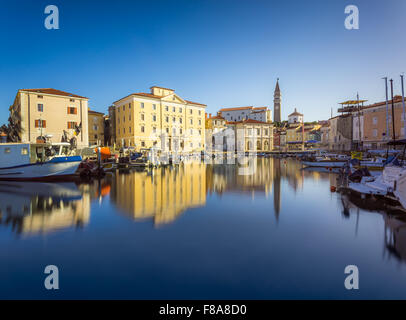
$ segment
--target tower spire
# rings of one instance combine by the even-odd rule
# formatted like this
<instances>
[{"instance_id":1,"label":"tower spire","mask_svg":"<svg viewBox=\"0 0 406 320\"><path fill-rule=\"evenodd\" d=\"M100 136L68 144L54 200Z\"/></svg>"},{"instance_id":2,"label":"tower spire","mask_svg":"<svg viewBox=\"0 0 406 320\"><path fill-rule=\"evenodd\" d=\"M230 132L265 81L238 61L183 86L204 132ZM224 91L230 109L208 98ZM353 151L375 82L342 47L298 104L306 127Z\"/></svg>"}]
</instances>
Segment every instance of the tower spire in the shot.
<instances>
[{"instance_id":1,"label":"tower spire","mask_svg":"<svg viewBox=\"0 0 406 320\"><path fill-rule=\"evenodd\" d=\"M276 87L275 86L274 97L274 122L281 122L281 94L279 84L279 78L277 78Z\"/></svg>"}]
</instances>

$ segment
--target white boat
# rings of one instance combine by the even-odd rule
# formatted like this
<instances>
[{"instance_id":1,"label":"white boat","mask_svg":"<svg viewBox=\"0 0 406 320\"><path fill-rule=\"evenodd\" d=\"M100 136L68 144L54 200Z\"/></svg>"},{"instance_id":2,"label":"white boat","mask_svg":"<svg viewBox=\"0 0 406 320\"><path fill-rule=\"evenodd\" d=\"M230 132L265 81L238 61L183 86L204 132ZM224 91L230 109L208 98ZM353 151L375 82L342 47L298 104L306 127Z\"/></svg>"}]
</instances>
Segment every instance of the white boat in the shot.
<instances>
[{"instance_id":1,"label":"white boat","mask_svg":"<svg viewBox=\"0 0 406 320\"><path fill-rule=\"evenodd\" d=\"M347 187L351 190L361 194L366 195L383 196L387 198L393 200L397 200L406 209L406 168L400 166L392 165L388 165L384 167L382 174L376 176L362 177L362 181L358 183L350 182Z\"/></svg>"},{"instance_id":2,"label":"white boat","mask_svg":"<svg viewBox=\"0 0 406 320\"><path fill-rule=\"evenodd\" d=\"M82 160L82 156L72 155L69 143L40 143L36 144L24 143L5 143L0 145L0 180L49 180L74 175Z\"/></svg>"},{"instance_id":3,"label":"white boat","mask_svg":"<svg viewBox=\"0 0 406 320\"><path fill-rule=\"evenodd\" d=\"M302 164L307 167L315 167L334 168L338 168L343 167L345 166L347 162L346 160L332 159L324 157L316 157L315 160L306 160L302 161Z\"/></svg>"}]
</instances>

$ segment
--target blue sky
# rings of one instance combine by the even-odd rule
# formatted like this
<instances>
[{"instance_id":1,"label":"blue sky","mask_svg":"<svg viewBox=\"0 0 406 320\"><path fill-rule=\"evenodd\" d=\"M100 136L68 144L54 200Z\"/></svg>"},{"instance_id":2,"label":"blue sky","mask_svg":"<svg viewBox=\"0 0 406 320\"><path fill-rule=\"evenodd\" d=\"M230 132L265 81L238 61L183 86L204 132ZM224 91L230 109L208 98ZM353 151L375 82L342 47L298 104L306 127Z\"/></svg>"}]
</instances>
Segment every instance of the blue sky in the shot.
<instances>
[{"instance_id":1,"label":"blue sky","mask_svg":"<svg viewBox=\"0 0 406 320\"><path fill-rule=\"evenodd\" d=\"M151 85L173 88L181 97L208 105L207 111L213 113L220 108L251 105L273 107L273 90L278 76L282 92L282 116L285 120L295 107L305 115L305 121L329 118L332 106L336 111L338 102L355 97L358 90L361 97L373 102L385 99L383 76L394 77L396 93L400 93L400 73L406 70L406 58L405 24L406 0L373 1L367 0L247 1L230 0L114 1L78 1L74 0L22 1L1 1L0 22L0 73L1 77L0 104L0 124L6 122L10 106L18 89L50 87L89 97L92 110L105 112L112 102L133 92L148 92ZM44 9L49 4L58 5L60 16L60 30L47 30L44 26ZM356 4L360 12L360 30L344 29L345 5Z\"/></svg>"}]
</instances>

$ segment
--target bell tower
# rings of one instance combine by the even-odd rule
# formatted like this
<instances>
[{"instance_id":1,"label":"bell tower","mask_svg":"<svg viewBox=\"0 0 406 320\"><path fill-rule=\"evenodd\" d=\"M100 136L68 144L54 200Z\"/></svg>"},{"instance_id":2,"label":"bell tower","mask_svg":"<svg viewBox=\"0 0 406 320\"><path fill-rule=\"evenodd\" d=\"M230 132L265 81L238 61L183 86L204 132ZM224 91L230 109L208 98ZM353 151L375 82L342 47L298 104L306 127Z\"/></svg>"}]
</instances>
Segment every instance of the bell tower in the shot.
<instances>
[{"instance_id":1,"label":"bell tower","mask_svg":"<svg viewBox=\"0 0 406 320\"><path fill-rule=\"evenodd\" d=\"M279 79L278 77L274 93L274 116L273 118L274 122L281 122L281 95L279 85Z\"/></svg>"}]
</instances>

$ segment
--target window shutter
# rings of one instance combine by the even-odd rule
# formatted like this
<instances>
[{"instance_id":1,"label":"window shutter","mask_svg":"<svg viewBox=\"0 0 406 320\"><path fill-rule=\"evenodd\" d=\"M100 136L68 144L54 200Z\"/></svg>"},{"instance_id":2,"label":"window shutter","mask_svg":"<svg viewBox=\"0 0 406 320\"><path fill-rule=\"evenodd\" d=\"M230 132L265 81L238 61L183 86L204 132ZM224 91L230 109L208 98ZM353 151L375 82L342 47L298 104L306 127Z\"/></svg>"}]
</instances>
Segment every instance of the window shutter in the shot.
<instances>
[{"instance_id":1,"label":"window shutter","mask_svg":"<svg viewBox=\"0 0 406 320\"><path fill-rule=\"evenodd\" d=\"M35 120L35 127L38 128L39 126L39 122L38 124L39 120Z\"/></svg>"},{"instance_id":2,"label":"window shutter","mask_svg":"<svg viewBox=\"0 0 406 320\"><path fill-rule=\"evenodd\" d=\"M67 128L70 129L71 127L71 123L69 121L67 124Z\"/></svg>"},{"instance_id":3,"label":"window shutter","mask_svg":"<svg viewBox=\"0 0 406 320\"><path fill-rule=\"evenodd\" d=\"M67 114L70 114L70 107L67 107Z\"/></svg>"},{"instance_id":4,"label":"window shutter","mask_svg":"<svg viewBox=\"0 0 406 320\"><path fill-rule=\"evenodd\" d=\"M46 128L46 120L42 120L42 128Z\"/></svg>"},{"instance_id":5,"label":"window shutter","mask_svg":"<svg viewBox=\"0 0 406 320\"><path fill-rule=\"evenodd\" d=\"M77 114L77 108L74 108L74 114Z\"/></svg>"}]
</instances>

